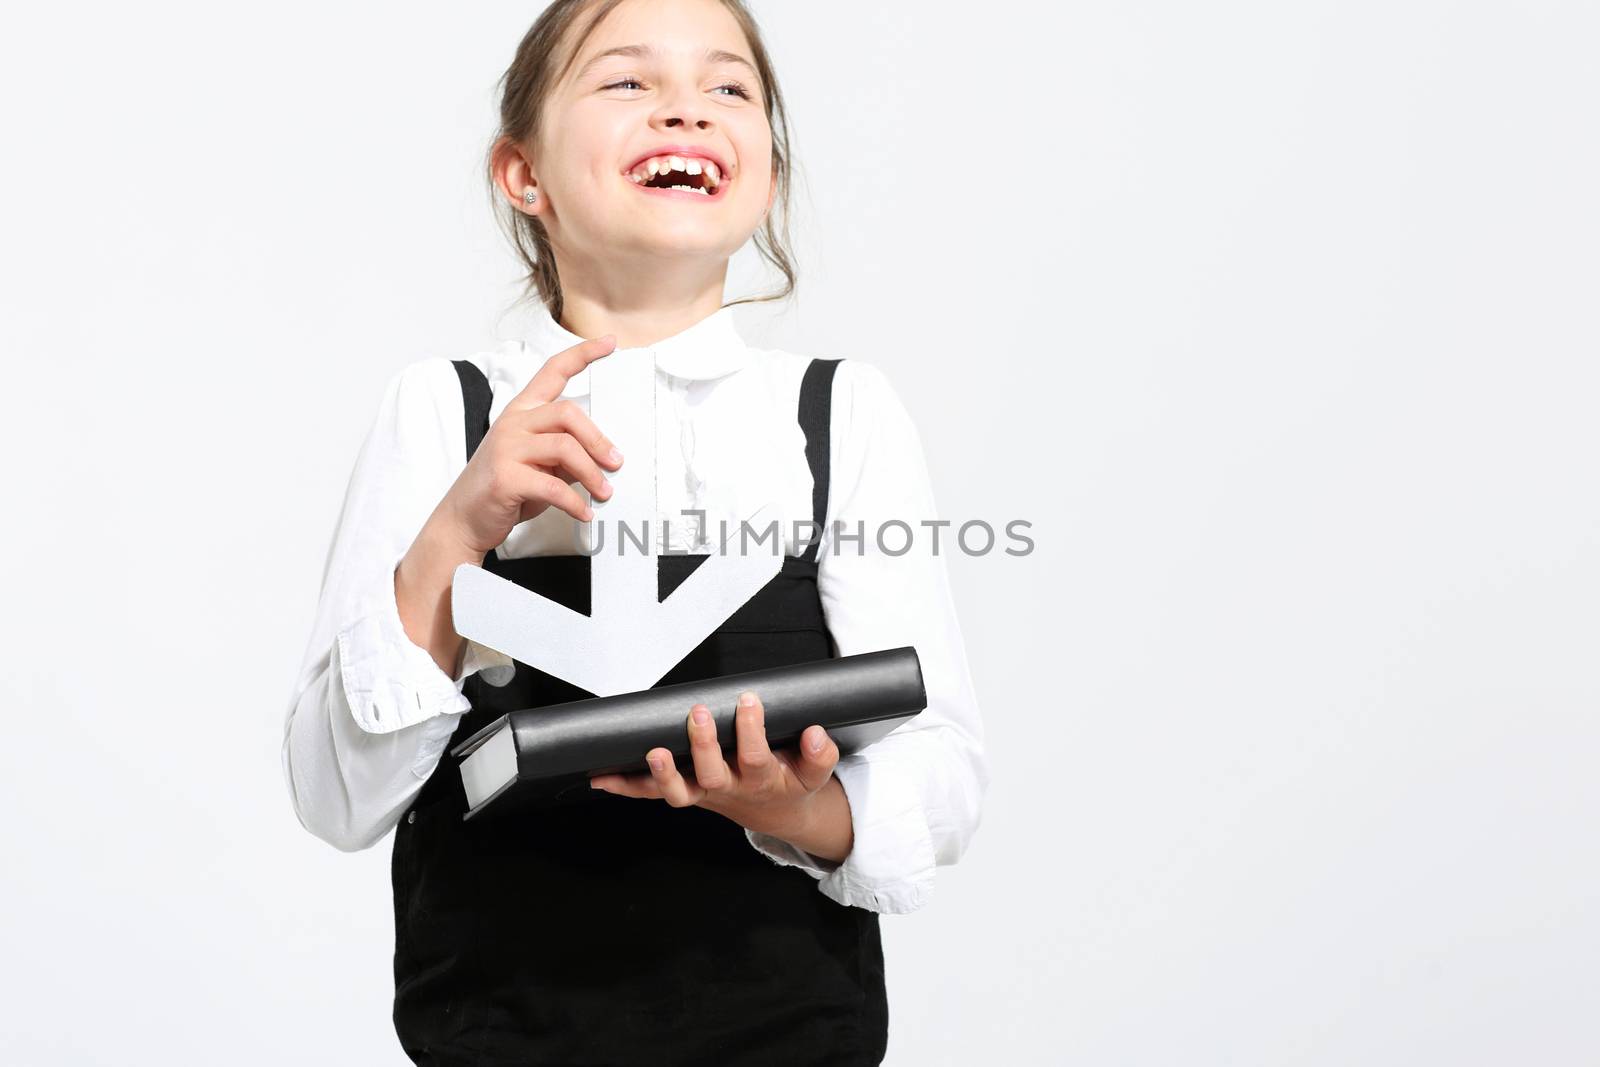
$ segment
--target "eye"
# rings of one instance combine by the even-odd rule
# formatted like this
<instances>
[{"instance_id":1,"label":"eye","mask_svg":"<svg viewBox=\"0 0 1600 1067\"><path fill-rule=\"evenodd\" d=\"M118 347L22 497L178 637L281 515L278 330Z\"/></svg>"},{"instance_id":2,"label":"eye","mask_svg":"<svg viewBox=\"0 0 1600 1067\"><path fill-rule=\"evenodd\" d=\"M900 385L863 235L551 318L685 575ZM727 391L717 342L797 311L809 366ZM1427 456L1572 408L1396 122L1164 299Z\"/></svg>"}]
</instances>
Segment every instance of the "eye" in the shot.
<instances>
[{"instance_id":1,"label":"eye","mask_svg":"<svg viewBox=\"0 0 1600 1067\"><path fill-rule=\"evenodd\" d=\"M751 93L741 84L735 81L729 81L716 86L714 91L731 90L733 94L747 100L751 98ZM618 89L627 87L642 88L644 84L634 77L626 77L602 86L602 90Z\"/></svg>"}]
</instances>

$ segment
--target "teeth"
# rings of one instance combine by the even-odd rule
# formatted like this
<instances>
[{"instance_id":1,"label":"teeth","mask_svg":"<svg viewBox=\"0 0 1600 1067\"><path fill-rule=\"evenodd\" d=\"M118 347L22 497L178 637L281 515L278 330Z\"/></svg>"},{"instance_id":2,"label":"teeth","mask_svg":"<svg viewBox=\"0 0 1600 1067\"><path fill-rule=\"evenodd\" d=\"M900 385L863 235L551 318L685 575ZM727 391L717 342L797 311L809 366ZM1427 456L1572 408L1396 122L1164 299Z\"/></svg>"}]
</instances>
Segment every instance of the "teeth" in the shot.
<instances>
[{"instance_id":1,"label":"teeth","mask_svg":"<svg viewBox=\"0 0 1600 1067\"><path fill-rule=\"evenodd\" d=\"M660 176L676 172L688 176L703 176L706 189L694 189L708 195L720 186L725 177L715 163L699 158L674 155L653 157L641 163L627 174L638 185Z\"/></svg>"}]
</instances>

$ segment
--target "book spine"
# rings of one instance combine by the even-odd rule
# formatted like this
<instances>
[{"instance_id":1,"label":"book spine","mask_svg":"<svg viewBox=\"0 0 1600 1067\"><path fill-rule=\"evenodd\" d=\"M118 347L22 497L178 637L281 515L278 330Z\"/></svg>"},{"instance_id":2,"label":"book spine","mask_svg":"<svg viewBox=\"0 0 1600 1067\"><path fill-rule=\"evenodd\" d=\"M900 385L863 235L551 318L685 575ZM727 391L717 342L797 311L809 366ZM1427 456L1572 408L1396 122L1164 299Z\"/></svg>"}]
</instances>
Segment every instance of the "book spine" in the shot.
<instances>
[{"instance_id":1,"label":"book spine","mask_svg":"<svg viewBox=\"0 0 1600 1067\"><path fill-rule=\"evenodd\" d=\"M513 712L508 717L515 736L520 778L535 780L562 778L569 775L643 770L645 753L660 746L687 760L690 750L686 723L692 706L701 702L710 709L723 750L733 752L736 740L735 715L738 694L748 688L761 698L769 747L793 745L808 726L822 722L839 742L842 753L852 751L849 728L921 710L926 706L926 693L915 648L906 647L718 677L637 692Z\"/></svg>"}]
</instances>

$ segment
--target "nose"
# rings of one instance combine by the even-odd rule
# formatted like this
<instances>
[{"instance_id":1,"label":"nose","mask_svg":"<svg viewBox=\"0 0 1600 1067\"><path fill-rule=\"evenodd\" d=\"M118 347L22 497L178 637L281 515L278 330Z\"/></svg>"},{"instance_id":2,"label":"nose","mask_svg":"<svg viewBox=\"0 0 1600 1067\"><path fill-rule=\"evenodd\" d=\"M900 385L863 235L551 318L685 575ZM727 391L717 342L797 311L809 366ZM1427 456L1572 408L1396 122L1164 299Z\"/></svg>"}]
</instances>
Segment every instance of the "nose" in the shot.
<instances>
[{"instance_id":1,"label":"nose","mask_svg":"<svg viewBox=\"0 0 1600 1067\"><path fill-rule=\"evenodd\" d=\"M675 92L664 96L652 117L652 125L665 129L691 126L702 131L712 130L716 126L710 115L710 105L699 94L698 90L681 88Z\"/></svg>"}]
</instances>

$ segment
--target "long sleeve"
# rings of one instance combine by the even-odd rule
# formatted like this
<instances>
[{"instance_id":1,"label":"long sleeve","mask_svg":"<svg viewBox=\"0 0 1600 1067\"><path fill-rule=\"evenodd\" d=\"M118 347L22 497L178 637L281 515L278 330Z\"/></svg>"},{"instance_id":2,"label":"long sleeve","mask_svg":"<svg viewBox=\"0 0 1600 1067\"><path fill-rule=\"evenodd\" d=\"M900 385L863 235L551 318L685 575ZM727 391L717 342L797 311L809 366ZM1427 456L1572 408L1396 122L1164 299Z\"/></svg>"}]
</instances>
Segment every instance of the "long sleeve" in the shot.
<instances>
[{"instance_id":1,"label":"long sleeve","mask_svg":"<svg viewBox=\"0 0 1600 1067\"><path fill-rule=\"evenodd\" d=\"M863 751L841 757L834 771L850 802L854 840L850 854L840 863L827 862L771 835L746 831L751 844L776 862L801 867L817 879L819 890L840 903L886 913L907 913L924 905L933 889L936 866L956 864L976 832L989 779L980 718L943 556L957 549L952 526L940 526L920 438L912 418L881 370L847 359L838 366L834 381L828 533L819 551L819 586L826 619L840 656L910 645L918 651L928 698L926 709Z\"/></svg>"},{"instance_id":2,"label":"long sleeve","mask_svg":"<svg viewBox=\"0 0 1600 1067\"><path fill-rule=\"evenodd\" d=\"M292 804L303 827L346 852L370 847L386 834L435 768L461 714L471 707L461 690L467 677L482 669L490 681L503 681L511 662L493 651L469 642L459 675L453 679L404 631L394 594L393 572L429 515L465 464L459 382L448 359L436 358L413 362L391 378L352 471L326 561L313 629L289 704L281 760Z\"/></svg>"}]
</instances>

